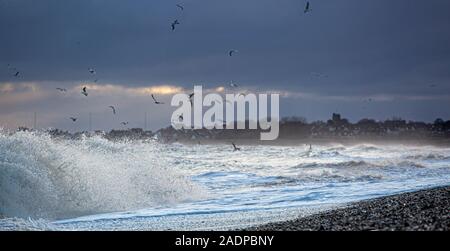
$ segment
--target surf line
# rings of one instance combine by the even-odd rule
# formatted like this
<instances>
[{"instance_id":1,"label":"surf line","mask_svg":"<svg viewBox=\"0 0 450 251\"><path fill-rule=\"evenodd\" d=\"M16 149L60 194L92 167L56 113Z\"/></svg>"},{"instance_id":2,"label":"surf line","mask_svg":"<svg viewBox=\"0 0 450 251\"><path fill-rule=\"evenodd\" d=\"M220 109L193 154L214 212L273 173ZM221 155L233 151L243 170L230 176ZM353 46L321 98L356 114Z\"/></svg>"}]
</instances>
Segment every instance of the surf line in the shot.
<instances>
[{"instance_id":1,"label":"surf line","mask_svg":"<svg viewBox=\"0 0 450 251\"><path fill-rule=\"evenodd\" d=\"M262 131L260 134L260 140L276 140L279 135L279 94L261 94L257 95L252 93L246 94L241 93L237 94L225 94L225 101L219 93L209 93L203 97L203 91L202 86L194 86L194 93L190 95L184 94L177 94L172 97L171 106L178 107L173 113L171 119L172 127L177 130L183 129L188 130L205 128L210 130L214 129L247 130L257 130L259 126ZM202 112L204 107L210 107L206 112ZM226 120L224 120L224 109L225 111ZM268 116L268 111L270 107L270 116ZM246 121L248 121L248 128L246 128ZM270 106L268 105L269 101L270 96Z\"/></svg>"}]
</instances>

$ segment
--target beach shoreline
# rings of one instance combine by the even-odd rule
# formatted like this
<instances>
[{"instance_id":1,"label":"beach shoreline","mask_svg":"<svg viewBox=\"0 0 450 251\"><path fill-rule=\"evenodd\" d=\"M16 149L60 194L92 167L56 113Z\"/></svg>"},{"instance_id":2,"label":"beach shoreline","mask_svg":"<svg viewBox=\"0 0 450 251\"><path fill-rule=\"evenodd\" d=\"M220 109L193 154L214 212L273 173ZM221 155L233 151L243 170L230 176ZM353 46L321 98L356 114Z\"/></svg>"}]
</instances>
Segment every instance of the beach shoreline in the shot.
<instances>
[{"instance_id":1,"label":"beach shoreline","mask_svg":"<svg viewBox=\"0 0 450 251\"><path fill-rule=\"evenodd\" d=\"M283 222L276 222L244 229L246 231L446 231L450 230L450 186L446 186L389 196L352 203L345 207L292 220Z\"/></svg>"}]
</instances>

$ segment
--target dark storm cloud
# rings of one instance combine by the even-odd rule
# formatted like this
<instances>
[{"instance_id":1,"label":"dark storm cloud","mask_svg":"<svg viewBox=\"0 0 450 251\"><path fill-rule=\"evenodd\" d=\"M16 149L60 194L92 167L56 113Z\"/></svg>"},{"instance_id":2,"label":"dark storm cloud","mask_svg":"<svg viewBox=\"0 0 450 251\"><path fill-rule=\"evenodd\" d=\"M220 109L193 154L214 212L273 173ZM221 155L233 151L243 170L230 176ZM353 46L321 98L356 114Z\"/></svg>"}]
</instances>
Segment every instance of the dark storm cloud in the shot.
<instances>
[{"instance_id":1,"label":"dark storm cloud","mask_svg":"<svg viewBox=\"0 0 450 251\"><path fill-rule=\"evenodd\" d=\"M0 15L0 82L18 81L5 69L8 62L22 71L20 81L48 81L52 89L58 81L69 87L92 78L86 69L96 67L98 79L109 83L117 83L128 86L138 86L167 83L188 88L197 83L215 86L233 81L257 88L312 93L316 95L368 96L373 95L441 95L450 93L450 28L450 1L442 0L423 1L415 0L311 0L312 12L303 15L305 1L291 0L189 0L182 1L162 0L63 0L1 0ZM331 112L328 106L335 106L332 100L324 102L319 101L309 114L323 114ZM441 100L423 107L443 111L441 107L450 102ZM382 114L386 106L370 109L371 114ZM181 24L172 32L170 25L177 18ZM227 54L229 49L238 49L238 53L231 58ZM182 2L186 9L182 12L174 5ZM351 112L351 105L340 104L343 110ZM323 74L328 77L316 77L312 72ZM417 107L403 103L397 107ZM355 112L355 117L364 114ZM432 83L437 88L429 88ZM419 113L417 118L425 118Z\"/></svg>"}]
</instances>

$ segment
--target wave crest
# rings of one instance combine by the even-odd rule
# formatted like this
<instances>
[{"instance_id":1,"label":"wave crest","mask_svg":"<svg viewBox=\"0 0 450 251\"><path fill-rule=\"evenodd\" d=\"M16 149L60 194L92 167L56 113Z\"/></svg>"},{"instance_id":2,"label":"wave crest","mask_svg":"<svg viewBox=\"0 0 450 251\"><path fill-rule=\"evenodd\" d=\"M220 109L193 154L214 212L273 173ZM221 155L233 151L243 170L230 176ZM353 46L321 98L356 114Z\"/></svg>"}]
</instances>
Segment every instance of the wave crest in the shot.
<instances>
[{"instance_id":1,"label":"wave crest","mask_svg":"<svg viewBox=\"0 0 450 251\"><path fill-rule=\"evenodd\" d=\"M44 133L20 132L8 135L0 131L0 213L8 217L18 217L49 218L54 219L74 217L89 214L130 210L153 206L177 203L182 201L199 199L204 196L203 190L192 183L184 176L168 169L161 157L162 151L157 143L128 143L112 142L99 137L86 138L79 140L57 140Z\"/></svg>"}]
</instances>

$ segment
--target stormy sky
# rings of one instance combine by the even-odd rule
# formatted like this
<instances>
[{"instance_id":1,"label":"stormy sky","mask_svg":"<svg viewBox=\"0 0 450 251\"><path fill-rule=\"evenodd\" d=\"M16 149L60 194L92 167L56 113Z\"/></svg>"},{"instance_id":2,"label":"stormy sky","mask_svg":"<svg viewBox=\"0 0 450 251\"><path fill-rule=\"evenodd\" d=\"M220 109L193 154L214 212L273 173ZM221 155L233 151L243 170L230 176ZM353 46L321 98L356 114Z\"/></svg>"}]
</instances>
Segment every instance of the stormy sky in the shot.
<instances>
[{"instance_id":1,"label":"stormy sky","mask_svg":"<svg viewBox=\"0 0 450 251\"><path fill-rule=\"evenodd\" d=\"M299 0L61 0L0 0L0 127L33 126L33 113L38 113L38 127L54 127L72 130L86 130L88 126L88 113L92 114L93 129L121 128L120 122L129 121L129 127L144 127L144 113L148 115L148 130L170 125L172 106L155 106L149 96L152 92L168 104L174 93L190 92L195 84L200 84L212 91L224 86L224 94L244 91L259 93L281 93L281 116L304 116L310 121L328 119L334 111L353 121L366 117L384 119L396 116L411 120L432 121L436 118L450 119L450 20L450 0L311 0L311 13L302 13L307 1ZM89 97L84 97L80 92L82 86L89 86ZM117 106L117 115L112 117L109 105ZM170 25L175 19L181 23L172 31ZM67 88L67 93L57 92L56 87ZM239 50L231 57L227 54L230 49ZM239 85L238 90L229 86L230 81ZM71 116L80 118L75 124L69 120ZM88 68L95 68L96 74L89 73ZM183 4L184 10L179 9L176 4Z\"/></svg>"}]
</instances>

